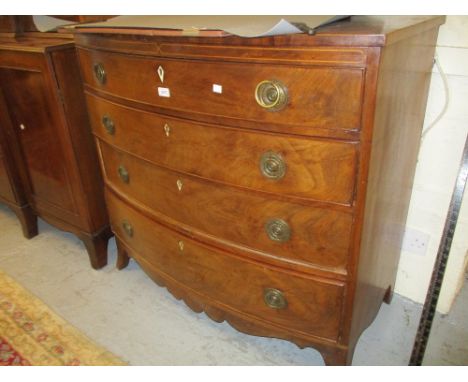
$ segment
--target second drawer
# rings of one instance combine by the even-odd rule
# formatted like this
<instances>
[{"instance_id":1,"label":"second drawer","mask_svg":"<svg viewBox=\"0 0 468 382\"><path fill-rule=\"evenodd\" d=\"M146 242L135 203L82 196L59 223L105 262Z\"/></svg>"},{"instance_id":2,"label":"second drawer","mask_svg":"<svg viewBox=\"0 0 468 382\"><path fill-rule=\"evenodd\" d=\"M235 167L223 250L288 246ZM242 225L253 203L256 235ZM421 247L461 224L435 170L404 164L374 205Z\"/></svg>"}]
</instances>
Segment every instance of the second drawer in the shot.
<instances>
[{"instance_id":1,"label":"second drawer","mask_svg":"<svg viewBox=\"0 0 468 382\"><path fill-rule=\"evenodd\" d=\"M331 209L315 207L267 197L259 193L221 185L160 167L120 151L100 141L105 175L108 183L131 200L141 203L153 211L186 226L188 230L198 231L219 240L265 252L268 255L294 263L305 263L332 271L345 272L351 233L352 214Z\"/></svg>"}]
</instances>

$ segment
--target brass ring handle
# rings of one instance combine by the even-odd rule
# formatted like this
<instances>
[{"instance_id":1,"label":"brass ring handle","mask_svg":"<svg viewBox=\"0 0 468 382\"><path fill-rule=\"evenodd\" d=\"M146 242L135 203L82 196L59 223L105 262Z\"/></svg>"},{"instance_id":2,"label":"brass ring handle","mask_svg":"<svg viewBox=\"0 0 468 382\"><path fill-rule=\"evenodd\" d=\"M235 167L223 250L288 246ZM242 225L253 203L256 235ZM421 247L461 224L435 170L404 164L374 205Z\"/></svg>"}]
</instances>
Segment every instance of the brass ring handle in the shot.
<instances>
[{"instance_id":1,"label":"brass ring handle","mask_svg":"<svg viewBox=\"0 0 468 382\"><path fill-rule=\"evenodd\" d=\"M286 163L281 154L271 151L263 153L260 160L260 168L261 172L265 177L270 179L277 180L283 178L286 172Z\"/></svg>"},{"instance_id":2,"label":"brass ring handle","mask_svg":"<svg viewBox=\"0 0 468 382\"><path fill-rule=\"evenodd\" d=\"M258 84L255 90L255 98L258 104L262 107L268 110L272 111L276 111L280 110L287 104L288 100L288 93L287 89L285 85L279 81L275 80L265 80Z\"/></svg>"},{"instance_id":3,"label":"brass ring handle","mask_svg":"<svg viewBox=\"0 0 468 382\"><path fill-rule=\"evenodd\" d=\"M291 231L290 227L287 222L281 219L276 218L268 221L265 226L265 230L269 238L273 241L282 242L288 242L291 236Z\"/></svg>"},{"instance_id":4,"label":"brass ring handle","mask_svg":"<svg viewBox=\"0 0 468 382\"><path fill-rule=\"evenodd\" d=\"M133 237L134 231L132 226L128 221L124 220L122 223L122 227L127 235L130 237Z\"/></svg>"},{"instance_id":5,"label":"brass ring handle","mask_svg":"<svg viewBox=\"0 0 468 382\"><path fill-rule=\"evenodd\" d=\"M270 308L275 309L285 309L287 306L287 301L282 292L276 289L272 288L266 288L264 291L264 301L266 305Z\"/></svg>"},{"instance_id":6,"label":"brass ring handle","mask_svg":"<svg viewBox=\"0 0 468 382\"><path fill-rule=\"evenodd\" d=\"M108 115L104 115L102 119L102 123L108 134L113 135L115 134L115 125L113 121Z\"/></svg>"},{"instance_id":7,"label":"brass ring handle","mask_svg":"<svg viewBox=\"0 0 468 382\"><path fill-rule=\"evenodd\" d=\"M103 85L105 84L106 80L106 73L104 67L101 63L95 63L93 67L95 76L99 83Z\"/></svg>"},{"instance_id":8,"label":"brass ring handle","mask_svg":"<svg viewBox=\"0 0 468 382\"><path fill-rule=\"evenodd\" d=\"M123 167L122 165L118 167L118 174L123 183L129 183L129 174L127 170L124 166Z\"/></svg>"}]
</instances>

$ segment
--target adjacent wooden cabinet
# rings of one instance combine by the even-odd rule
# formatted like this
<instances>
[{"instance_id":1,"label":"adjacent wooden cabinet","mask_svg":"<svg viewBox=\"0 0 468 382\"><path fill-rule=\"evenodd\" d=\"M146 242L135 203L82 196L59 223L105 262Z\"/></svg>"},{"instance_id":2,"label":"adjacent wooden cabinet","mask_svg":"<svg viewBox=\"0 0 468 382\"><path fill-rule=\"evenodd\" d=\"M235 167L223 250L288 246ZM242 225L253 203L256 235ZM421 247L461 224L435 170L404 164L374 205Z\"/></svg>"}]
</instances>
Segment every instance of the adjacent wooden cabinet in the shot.
<instances>
[{"instance_id":1,"label":"adjacent wooden cabinet","mask_svg":"<svg viewBox=\"0 0 468 382\"><path fill-rule=\"evenodd\" d=\"M32 208L27 199L25 191L20 178L19 171L12 154L12 148L8 142L5 129L0 128L0 202L10 207L17 216L20 221L22 227L23 233L26 238L31 238L37 235L37 231L36 216ZM1 123L4 125L10 122L2 116L8 115L3 96L0 89L0 115Z\"/></svg>"},{"instance_id":2,"label":"adjacent wooden cabinet","mask_svg":"<svg viewBox=\"0 0 468 382\"><path fill-rule=\"evenodd\" d=\"M90 130L76 54L73 40L48 37L41 38L33 37L5 38L0 40L0 69L1 109L0 124L3 152L0 179L0 197L19 214L27 237L37 232L36 216L40 216L53 225L77 235L85 243L93 268L100 268L107 263L107 241L111 235L103 196L102 183L97 154Z\"/></svg>"},{"instance_id":3,"label":"adjacent wooden cabinet","mask_svg":"<svg viewBox=\"0 0 468 382\"><path fill-rule=\"evenodd\" d=\"M198 312L203 311L215 321L227 321L236 328L250 334L288 339L301 347L313 346L321 352L327 364L350 364L358 338L375 317L383 301L390 302L395 279L419 145L438 29L444 17L384 18L358 17L323 28L315 34L245 39L232 36L220 38L150 36L144 30L95 32L83 29L76 39L92 128L98 144L112 229L116 236L119 253L118 268L125 268L131 256L153 279Z\"/></svg>"}]
</instances>

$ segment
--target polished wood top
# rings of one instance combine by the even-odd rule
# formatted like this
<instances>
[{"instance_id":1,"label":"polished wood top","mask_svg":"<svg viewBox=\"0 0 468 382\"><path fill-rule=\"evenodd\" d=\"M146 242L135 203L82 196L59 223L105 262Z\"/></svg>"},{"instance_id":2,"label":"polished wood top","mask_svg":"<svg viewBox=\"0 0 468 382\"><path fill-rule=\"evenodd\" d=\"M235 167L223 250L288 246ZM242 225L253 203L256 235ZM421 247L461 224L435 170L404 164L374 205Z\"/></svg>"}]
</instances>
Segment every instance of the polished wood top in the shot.
<instances>
[{"instance_id":1,"label":"polished wood top","mask_svg":"<svg viewBox=\"0 0 468 382\"><path fill-rule=\"evenodd\" d=\"M327 37L339 39L341 38L345 39L355 38L355 42L349 45L358 45L362 42L366 45L387 45L392 44L400 40L433 28L442 24L445 22L445 16L352 16L348 22L335 23L320 29L317 33L317 37ZM365 43L367 39L368 44Z\"/></svg>"},{"instance_id":2,"label":"polished wood top","mask_svg":"<svg viewBox=\"0 0 468 382\"><path fill-rule=\"evenodd\" d=\"M10 38L5 37L0 39L0 50L18 51L37 52L42 53L54 50L72 47L74 46L73 40L58 37L52 37L50 33L38 33L33 36ZM39 34L41 38L35 37Z\"/></svg>"},{"instance_id":3,"label":"polished wood top","mask_svg":"<svg viewBox=\"0 0 468 382\"><path fill-rule=\"evenodd\" d=\"M388 45L438 26L445 22L445 16L354 16L318 29L314 35L300 34L282 35L269 37L247 38L232 36L218 37L166 36L154 36L153 30L142 28L131 29L103 28L76 28L74 32L78 34L107 34L120 35L122 39L127 35L132 35L132 38L145 40L174 41L189 43L194 42L210 44L219 44L257 46L314 46L318 45L331 46L381 46Z\"/></svg>"}]
</instances>

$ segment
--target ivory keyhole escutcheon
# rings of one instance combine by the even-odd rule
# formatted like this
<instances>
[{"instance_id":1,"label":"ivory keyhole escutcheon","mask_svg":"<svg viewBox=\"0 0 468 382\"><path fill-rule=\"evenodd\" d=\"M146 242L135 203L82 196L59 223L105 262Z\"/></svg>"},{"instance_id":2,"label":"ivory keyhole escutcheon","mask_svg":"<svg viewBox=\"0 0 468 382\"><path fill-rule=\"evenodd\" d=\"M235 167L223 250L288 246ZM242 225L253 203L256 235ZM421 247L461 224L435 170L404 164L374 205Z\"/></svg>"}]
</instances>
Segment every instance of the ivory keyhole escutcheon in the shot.
<instances>
[{"instance_id":1,"label":"ivory keyhole escutcheon","mask_svg":"<svg viewBox=\"0 0 468 382\"><path fill-rule=\"evenodd\" d=\"M177 185L178 190L180 191L182 190L183 184L182 180L178 179L176 183Z\"/></svg>"},{"instance_id":2,"label":"ivory keyhole escutcheon","mask_svg":"<svg viewBox=\"0 0 468 382\"><path fill-rule=\"evenodd\" d=\"M164 70L162 66L159 66L157 70L158 75L161 81L162 84L164 81Z\"/></svg>"},{"instance_id":3,"label":"ivory keyhole escutcheon","mask_svg":"<svg viewBox=\"0 0 468 382\"><path fill-rule=\"evenodd\" d=\"M171 130L170 126L166 123L164 126L165 135L168 137L170 136L170 132Z\"/></svg>"}]
</instances>

